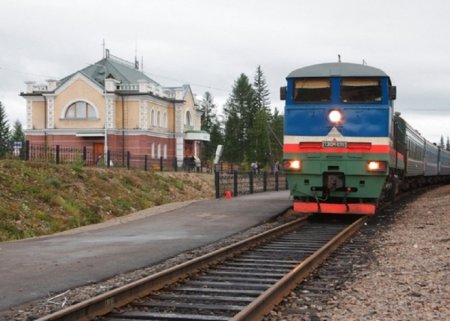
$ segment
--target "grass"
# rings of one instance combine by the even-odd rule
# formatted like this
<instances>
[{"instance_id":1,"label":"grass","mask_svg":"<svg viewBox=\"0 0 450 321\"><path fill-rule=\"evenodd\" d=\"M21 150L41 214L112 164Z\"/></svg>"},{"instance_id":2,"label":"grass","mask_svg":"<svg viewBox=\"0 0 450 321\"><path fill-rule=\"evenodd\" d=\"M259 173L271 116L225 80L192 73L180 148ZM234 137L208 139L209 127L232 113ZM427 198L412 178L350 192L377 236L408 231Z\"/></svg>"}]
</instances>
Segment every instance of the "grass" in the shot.
<instances>
[{"instance_id":1,"label":"grass","mask_svg":"<svg viewBox=\"0 0 450 321\"><path fill-rule=\"evenodd\" d=\"M50 234L85 225L97 223L142 209L171 202L214 197L213 175L190 173L167 173L149 172L116 168L112 169L83 167L81 161L68 165L43 164L13 160L0 160L0 241L16 240L28 237Z\"/></svg>"}]
</instances>

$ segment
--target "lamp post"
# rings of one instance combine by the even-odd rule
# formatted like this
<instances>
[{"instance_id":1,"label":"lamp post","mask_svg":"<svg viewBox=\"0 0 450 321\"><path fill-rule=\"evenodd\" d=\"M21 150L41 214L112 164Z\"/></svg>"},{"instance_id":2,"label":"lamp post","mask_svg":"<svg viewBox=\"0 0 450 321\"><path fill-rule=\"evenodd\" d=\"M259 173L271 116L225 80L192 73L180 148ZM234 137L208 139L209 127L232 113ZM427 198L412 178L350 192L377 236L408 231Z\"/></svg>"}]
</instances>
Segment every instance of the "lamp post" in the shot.
<instances>
[{"instance_id":1,"label":"lamp post","mask_svg":"<svg viewBox=\"0 0 450 321\"><path fill-rule=\"evenodd\" d=\"M108 166L108 140L107 119L108 117L107 112L108 114L107 107L107 101L106 90L106 86L103 87L105 87L104 90L105 108L105 131L104 136L105 134L104 141L104 155L105 165Z\"/></svg>"},{"instance_id":2,"label":"lamp post","mask_svg":"<svg viewBox=\"0 0 450 321\"><path fill-rule=\"evenodd\" d=\"M104 132L104 162L105 166L108 166L108 158L107 160L108 152L108 120L107 122L108 116L108 106L107 99L106 82L106 78L107 70L105 65L99 64L94 64L94 66L98 66L104 68L104 75L105 73L103 93L105 104L105 111Z\"/></svg>"}]
</instances>

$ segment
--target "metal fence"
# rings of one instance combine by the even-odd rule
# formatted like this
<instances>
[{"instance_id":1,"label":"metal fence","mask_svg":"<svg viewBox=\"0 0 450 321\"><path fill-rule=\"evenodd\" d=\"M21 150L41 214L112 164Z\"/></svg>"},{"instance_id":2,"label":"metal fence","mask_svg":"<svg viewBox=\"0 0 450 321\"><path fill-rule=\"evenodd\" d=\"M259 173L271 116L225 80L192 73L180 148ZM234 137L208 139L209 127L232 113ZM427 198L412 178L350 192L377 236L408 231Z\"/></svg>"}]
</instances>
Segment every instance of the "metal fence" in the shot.
<instances>
[{"instance_id":1,"label":"metal fence","mask_svg":"<svg viewBox=\"0 0 450 321\"><path fill-rule=\"evenodd\" d=\"M155 158L148 155L139 155L133 154L128 151L122 151L108 150L106 154L95 152L92 146L69 147L60 145L32 144L27 140L18 155L11 152L5 153L6 158L12 157L30 161L60 164L66 164L79 162L86 166L92 166L115 167L133 169L164 171L172 171L205 172L212 173L216 171L227 173L232 173L236 170L240 170L240 165L234 163L221 161L220 163L214 165L209 161L196 162L190 159L165 158L163 157Z\"/></svg>"},{"instance_id":2,"label":"metal fence","mask_svg":"<svg viewBox=\"0 0 450 321\"><path fill-rule=\"evenodd\" d=\"M216 198L220 198L225 196L229 197L232 193L233 196L256 193L260 192L273 191L286 190L288 189L288 185L286 177L283 173L276 172L271 174L267 172L256 173L252 171L248 172L241 172L235 171L232 173L223 172L219 171L215 171L215 186Z\"/></svg>"},{"instance_id":3,"label":"metal fence","mask_svg":"<svg viewBox=\"0 0 450 321\"><path fill-rule=\"evenodd\" d=\"M42 162L58 164L68 164L77 162L85 166L97 166L113 168L122 168L161 171L181 171L214 173L216 199L223 197L227 194L235 196L270 191L275 191L288 189L286 177L283 173L256 172L252 171L247 172L239 171L241 165L228 162L221 162L212 166L209 161L198 163L193 162L186 159L178 161L178 158L152 158L147 155L134 155L128 152L108 150L106 155L95 153L92 146L75 147L71 147L56 145L50 146L43 144L30 144L28 140L18 154L12 156L27 161Z\"/></svg>"},{"instance_id":4,"label":"metal fence","mask_svg":"<svg viewBox=\"0 0 450 321\"><path fill-rule=\"evenodd\" d=\"M136 155L132 154L128 151L120 151L108 150L106 154L95 153L92 146L75 147L71 147L56 145L51 146L43 144L31 144L27 141L24 147L16 157L29 161L42 162L58 164L65 164L79 162L87 166L99 166L112 168L117 167L132 169L167 171L176 171L180 170L204 172L211 171L207 162L196 163L188 162L184 160L179 161L176 157L172 158L167 158L161 157L157 158L153 158L148 155Z\"/></svg>"}]
</instances>

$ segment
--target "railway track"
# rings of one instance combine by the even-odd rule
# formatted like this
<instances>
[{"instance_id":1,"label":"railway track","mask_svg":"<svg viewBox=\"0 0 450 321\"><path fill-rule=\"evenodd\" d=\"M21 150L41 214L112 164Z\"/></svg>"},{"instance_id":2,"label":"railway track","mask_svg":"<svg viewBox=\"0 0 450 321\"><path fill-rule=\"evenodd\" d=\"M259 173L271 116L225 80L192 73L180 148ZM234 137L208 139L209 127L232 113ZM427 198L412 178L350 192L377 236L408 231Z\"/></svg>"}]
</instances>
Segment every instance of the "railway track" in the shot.
<instances>
[{"instance_id":1,"label":"railway track","mask_svg":"<svg viewBox=\"0 0 450 321\"><path fill-rule=\"evenodd\" d=\"M329 222L313 219L302 218L235 244L124 286L39 319L37 321L64 320L90 320L96 316L102 315L101 320L113 321L136 320L186 321L191 320L211 321L240 320L261 320L263 316L334 251L338 247L356 232L366 219L358 218ZM113 309L121 307L119 311Z\"/></svg>"}]
</instances>

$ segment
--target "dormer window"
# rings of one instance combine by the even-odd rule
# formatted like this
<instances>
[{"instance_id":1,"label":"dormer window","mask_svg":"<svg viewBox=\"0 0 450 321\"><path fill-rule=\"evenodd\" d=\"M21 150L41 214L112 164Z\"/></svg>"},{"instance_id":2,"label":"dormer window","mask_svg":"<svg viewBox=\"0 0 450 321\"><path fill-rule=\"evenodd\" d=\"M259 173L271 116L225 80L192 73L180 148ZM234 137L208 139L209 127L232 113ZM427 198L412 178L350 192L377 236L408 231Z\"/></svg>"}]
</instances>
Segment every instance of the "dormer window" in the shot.
<instances>
[{"instance_id":1,"label":"dormer window","mask_svg":"<svg viewBox=\"0 0 450 321\"><path fill-rule=\"evenodd\" d=\"M98 117L96 111L94 107L88 103L83 101L78 101L76 102L71 104L67 109L65 115L65 119L75 119L79 120L88 119L97 119Z\"/></svg>"}]
</instances>

